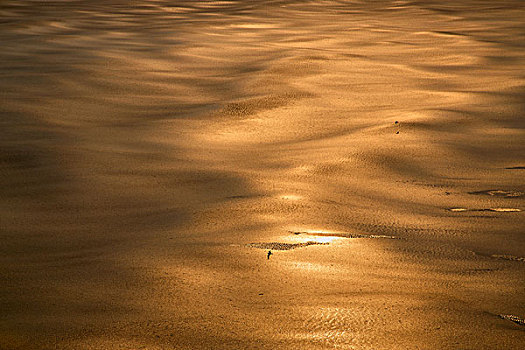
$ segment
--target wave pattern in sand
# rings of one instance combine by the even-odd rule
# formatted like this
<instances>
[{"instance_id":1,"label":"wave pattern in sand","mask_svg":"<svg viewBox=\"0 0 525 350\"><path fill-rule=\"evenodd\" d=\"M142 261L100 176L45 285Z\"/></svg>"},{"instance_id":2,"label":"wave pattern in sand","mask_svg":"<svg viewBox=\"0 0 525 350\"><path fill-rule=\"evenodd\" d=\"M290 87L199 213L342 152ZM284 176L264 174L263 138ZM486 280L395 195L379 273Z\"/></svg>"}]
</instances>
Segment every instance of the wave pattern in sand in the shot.
<instances>
[{"instance_id":1,"label":"wave pattern in sand","mask_svg":"<svg viewBox=\"0 0 525 350\"><path fill-rule=\"evenodd\" d=\"M523 265L502 257L524 256L523 174L524 136L524 9L519 0L487 1L286 1L282 0L176 1L4 1L0 5L0 240L0 305L4 317L0 324L0 347L17 349L146 347L151 349L180 348L334 348L519 348L514 325L493 315L523 314ZM370 237L399 237L403 240L355 240L281 251L269 260L260 249L245 249L250 242L278 242L292 230L319 232L358 232ZM445 208L481 209L459 213Z\"/></svg>"}]
</instances>

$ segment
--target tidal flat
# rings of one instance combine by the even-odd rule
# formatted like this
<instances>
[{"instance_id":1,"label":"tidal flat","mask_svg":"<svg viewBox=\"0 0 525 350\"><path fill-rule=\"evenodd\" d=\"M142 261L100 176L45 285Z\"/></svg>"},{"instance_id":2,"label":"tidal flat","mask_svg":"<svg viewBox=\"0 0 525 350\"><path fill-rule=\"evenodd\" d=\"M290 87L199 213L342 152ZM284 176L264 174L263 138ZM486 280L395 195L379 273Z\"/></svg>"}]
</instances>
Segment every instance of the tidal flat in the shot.
<instances>
[{"instance_id":1,"label":"tidal flat","mask_svg":"<svg viewBox=\"0 0 525 350\"><path fill-rule=\"evenodd\" d=\"M0 1L0 349L393 349L523 349L525 341L525 117L525 7L522 0L397 1L228 0L224 1L116 0Z\"/></svg>"}]
</instances>

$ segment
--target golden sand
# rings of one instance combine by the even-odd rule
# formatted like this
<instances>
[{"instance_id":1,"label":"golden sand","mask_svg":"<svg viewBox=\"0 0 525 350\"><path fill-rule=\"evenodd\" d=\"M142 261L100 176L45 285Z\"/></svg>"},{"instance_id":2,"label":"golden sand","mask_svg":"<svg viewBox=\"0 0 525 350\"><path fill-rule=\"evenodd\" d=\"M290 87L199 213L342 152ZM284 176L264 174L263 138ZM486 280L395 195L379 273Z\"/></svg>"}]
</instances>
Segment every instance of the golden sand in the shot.
<instances>
[{"instance_id":1,"label":"golden sand","mask_svg":"<svg viewBox=\"0 0 525 350\"><path fill-rule=\"evenodd\" d=\"M0 311L0 349L522 349L524 342L525 288L524 182L525 156L524 128L525 8L520 0L400 1L276 1L256 0L206 1L4 1L0 2Z\"/></svg>"}]
</instances>

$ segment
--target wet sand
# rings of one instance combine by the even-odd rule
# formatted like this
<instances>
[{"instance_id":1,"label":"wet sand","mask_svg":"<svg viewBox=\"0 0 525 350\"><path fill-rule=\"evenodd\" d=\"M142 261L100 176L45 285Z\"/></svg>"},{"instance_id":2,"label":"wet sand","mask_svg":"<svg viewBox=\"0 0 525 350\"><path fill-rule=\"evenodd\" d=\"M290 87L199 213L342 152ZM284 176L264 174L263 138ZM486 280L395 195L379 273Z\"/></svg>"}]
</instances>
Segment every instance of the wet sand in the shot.
<instances>
[{"instance_id":1,"label":"wet sand","mask_svg":"<svg viewBox=\"0 0 525 350\"><path fill-rule=\"evenodd\" d=\"M0 349L521 349L524 343L525 293L525 118L525 8L520 0L486 1L134 1L5 1L0 4L0 305ZM268 248L276 249L268 260Z\"/></svg>"}]
</instances>

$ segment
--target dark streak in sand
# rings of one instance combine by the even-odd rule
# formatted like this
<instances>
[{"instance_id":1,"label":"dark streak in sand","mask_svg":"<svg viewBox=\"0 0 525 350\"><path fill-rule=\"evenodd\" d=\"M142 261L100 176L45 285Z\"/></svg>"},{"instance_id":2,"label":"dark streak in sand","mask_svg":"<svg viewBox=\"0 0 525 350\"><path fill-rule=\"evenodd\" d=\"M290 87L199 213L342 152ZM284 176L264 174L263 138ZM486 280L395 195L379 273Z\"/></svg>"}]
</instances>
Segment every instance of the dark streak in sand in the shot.
<instances>
[{"instance_id":1,"label":"dark streak in sand","mask_svg":"<svg viewBox=\"0 0 525 350\"><path fill-rule=\"evenodd\" d=\"M328 243L317 242L311 241L301 243L285 243L277 242L255 243L251 243L247 245L249 247L262 249L279 250L294 250L292 249L307 247L313 245L328 245Z\"/></svg>"},{"instance_id":2,"label":"dark streak in sand","mask_svg":"<svg viewBox=\"0 0 525 350\"><path fill-rule=\"evenodd\" d=\"M469 192L469 194L478 195L485 195L497 197L512 198L522 197L523 196L523 192L508 190L500 190L497 189L493 190L489 190L479 191Z\"/></svg>"},{"instance_id":3,"label":"dark streak in sand","mask_svg":"<svg viewBox=\"0 0 525 350\"><path fill-rule=\"evenodd\" d=\"M319 232L299 231L288 231L296 235L300 235L301 234L313 236L329 237L352 238L369 238L398 239L402 239L399 237L384 235L365 234L351 233L343 233Z\"/></svg>"},{"instance_id":4,"label":"dark streak in sand","mask_svg":"<svg viewBox=\"0 0 525 350\"><path fill-rule=\"evenodd\" d=\"M507 320L517 324L517 325L524 326L525 326L525 320L519 316L507 314L500 314L499 317L505 320Z\"/></svg>"}]
</instances>

